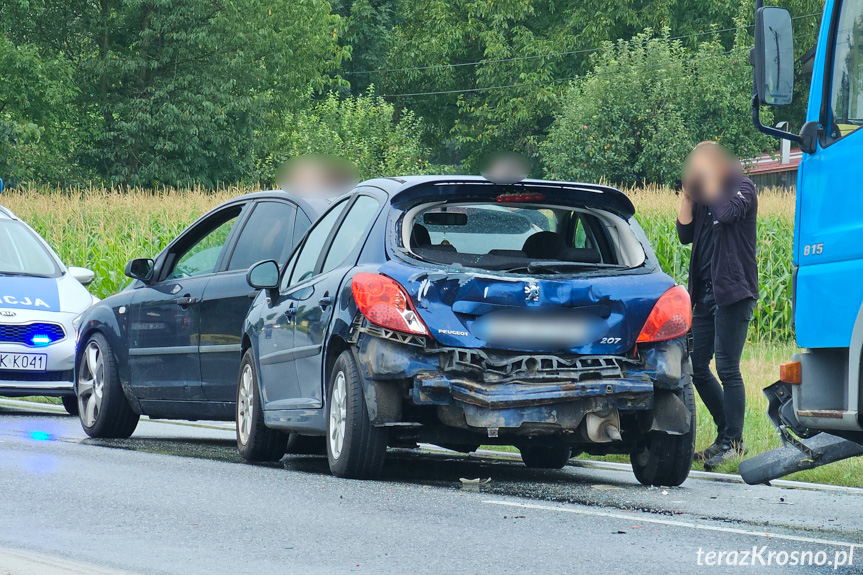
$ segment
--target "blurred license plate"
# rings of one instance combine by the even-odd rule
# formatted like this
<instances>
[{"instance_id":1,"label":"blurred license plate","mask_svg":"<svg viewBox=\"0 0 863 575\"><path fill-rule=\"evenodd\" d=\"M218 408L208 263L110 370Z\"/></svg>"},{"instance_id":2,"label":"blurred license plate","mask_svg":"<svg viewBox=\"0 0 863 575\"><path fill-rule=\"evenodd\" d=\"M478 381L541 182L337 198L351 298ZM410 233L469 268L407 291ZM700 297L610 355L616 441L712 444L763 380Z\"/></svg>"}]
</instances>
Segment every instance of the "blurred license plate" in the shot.
<instances>
[{"instance_id":1,"label":"blurred license plate","mask_svg":"<svg viewBox=\"0 0 863 575\"><path fill-rule=\"evenodd\" d=\"M599 318L594 319L584 314L559 310L551 313L492 312L477 319L472 328L473 334L491 344L530 349L567 349L583 345L595 340L606 329Z\"/></svg>"},{"instance_id":2,"label":"blurred license plate","mask_svg":"<svg viewBox=\"0 0 863 575\"><path fill-rule=\"evenodd\" d=\"M33 371L45 371L47 364L47 356L44 354L32 354L10 353L0 352L0 370Z\"/></svg>"}]
</instances>

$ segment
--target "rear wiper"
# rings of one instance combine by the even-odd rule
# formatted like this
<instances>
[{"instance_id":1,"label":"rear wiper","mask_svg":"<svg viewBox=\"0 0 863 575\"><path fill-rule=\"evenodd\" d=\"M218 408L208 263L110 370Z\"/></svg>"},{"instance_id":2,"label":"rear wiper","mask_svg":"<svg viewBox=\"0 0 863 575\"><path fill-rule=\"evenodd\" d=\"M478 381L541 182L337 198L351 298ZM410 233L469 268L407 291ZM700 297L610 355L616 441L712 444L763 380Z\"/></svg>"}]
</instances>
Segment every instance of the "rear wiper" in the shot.
<instances>
[{"instance_id":1,"label":"rear wiper","mask_svg":"<svg viewBox=\"0 0 863 575\"><path fill-rule=\"evenodd\" d=\"M626 266L615 264L592 263L582 262L556 261L540 261L534 262L520 269L525 269L530 273L545 270L559 270L582 269L625 269Z\"/></svg>"}]
</instances>

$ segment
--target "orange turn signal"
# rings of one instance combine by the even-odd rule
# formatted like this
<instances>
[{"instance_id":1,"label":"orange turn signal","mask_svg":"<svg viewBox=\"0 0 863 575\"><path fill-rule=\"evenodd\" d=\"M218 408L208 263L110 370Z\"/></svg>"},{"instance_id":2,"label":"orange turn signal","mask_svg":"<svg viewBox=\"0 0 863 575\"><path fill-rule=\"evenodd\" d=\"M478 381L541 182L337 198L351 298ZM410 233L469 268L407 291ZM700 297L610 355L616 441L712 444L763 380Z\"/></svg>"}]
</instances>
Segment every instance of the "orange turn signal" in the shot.
<instances>
[{"instance_id":1,"label":"orange turn signal","mask_svg":"<svg viewBox=\"0 0 863 575\"><path fill-rule=\"evenodd\" d=\"M780 381L791 384L801 384L802 380L802 367L800 361L794 361L780 365Z\"/></svg>"}]
</instances>

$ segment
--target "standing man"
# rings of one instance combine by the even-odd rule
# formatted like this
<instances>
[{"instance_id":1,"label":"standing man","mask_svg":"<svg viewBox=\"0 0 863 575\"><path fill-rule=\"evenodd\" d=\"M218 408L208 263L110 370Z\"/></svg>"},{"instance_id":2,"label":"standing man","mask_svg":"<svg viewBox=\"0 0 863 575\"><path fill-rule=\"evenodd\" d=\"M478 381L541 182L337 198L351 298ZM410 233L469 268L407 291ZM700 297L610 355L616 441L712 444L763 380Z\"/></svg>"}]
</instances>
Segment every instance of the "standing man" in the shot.
<instances>
[{"instance_id":1,"label":"standing man","mask_svg":"<svg viewBox=\"0 0 863 575\"><path fill-rule=\"evenodd\" d=\"M717 425L717 438L707 449L696 454L709 470L727 461L747 454L742 438L745 410L745 388L740 369L740 361L750 321L759 295L756 250L757 193L752 181L743 176L739 162L721 146L713 142L702 142L692 151L684 166L683 193L677 221L677 233L682 244L692 244L689 272L689 292L694 305L692 325L694 344L691 355L695 387ZM715 354L719 383L710 369L710 363Z\"/></svg>"}]
</instances>

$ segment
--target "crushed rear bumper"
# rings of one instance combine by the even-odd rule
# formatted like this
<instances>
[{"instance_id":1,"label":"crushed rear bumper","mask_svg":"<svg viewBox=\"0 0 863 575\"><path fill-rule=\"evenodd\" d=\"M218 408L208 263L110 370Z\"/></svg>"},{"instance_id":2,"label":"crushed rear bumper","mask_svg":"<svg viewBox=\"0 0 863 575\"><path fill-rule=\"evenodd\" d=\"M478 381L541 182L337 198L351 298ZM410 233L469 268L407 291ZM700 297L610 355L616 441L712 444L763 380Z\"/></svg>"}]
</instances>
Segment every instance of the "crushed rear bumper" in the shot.
<instances>
[{"instance_id":1,"label":"crushed rear bumper","mask_svg":"<svg viewBox=\"0 0 863 575\"><path fill-rule=\"evenodd\" d=\"M469 349L445 348L431 349L418 342L393 341L377 334L373 337L364 334L356 343L356 353L366 384L366 400L373 423L384 425L404 421L403 413L417 407L433 407L439 420L447 426L482 433L536 434L575 431L590 413L644 414L646 430L657 424L650 412L659 401L674 400L683 379L683 366L687 359L685 339L674 340L646 349L636 359L617 356L572 356L544 354L521 354Z\"/></svg>"}]
</instances>

